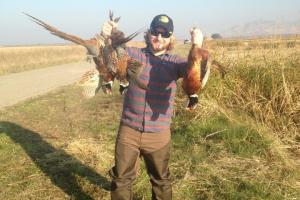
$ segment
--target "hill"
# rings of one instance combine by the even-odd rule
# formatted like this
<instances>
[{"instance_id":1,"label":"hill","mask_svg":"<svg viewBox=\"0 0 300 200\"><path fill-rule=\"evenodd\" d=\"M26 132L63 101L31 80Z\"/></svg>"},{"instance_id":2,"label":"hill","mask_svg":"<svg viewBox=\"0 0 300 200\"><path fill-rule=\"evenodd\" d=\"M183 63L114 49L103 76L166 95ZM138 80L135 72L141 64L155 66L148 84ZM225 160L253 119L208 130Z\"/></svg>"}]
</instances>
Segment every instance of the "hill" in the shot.
<instances>
[{"instance_id":1,"label":"hill","mask_svg":"<svg viewBox=\"0 0 300 200\"><path fill-rule=\"evenodd\" d=\"M257 20L245 24L232 27L229 29L224 31L222 35L226 37L255 37L260 36L279 35L291 35L300 34L300 20L288 22L279 21L263 20Z\"/></svg>"}]
</instances>

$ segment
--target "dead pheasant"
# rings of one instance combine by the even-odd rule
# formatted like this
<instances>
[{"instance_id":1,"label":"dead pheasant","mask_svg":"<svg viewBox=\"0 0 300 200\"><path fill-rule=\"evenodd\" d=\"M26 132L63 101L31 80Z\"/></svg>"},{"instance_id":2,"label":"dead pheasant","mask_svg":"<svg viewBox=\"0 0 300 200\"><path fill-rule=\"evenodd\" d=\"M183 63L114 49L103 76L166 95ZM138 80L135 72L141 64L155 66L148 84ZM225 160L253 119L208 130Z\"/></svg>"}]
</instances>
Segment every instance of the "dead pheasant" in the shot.
<instances>
[{"instance_id":1,"label":"dead pheasant","mask_svg":"<svg viewBox=\"0 0 300 200\"><path fill-rule=\"evenodd\" d=\"M188 57L188 69L186 74L183 79L182 86L183 89L188 96L189 98L187 108L191 110L195 108L198 102L198 97L197 93L205 86L209 78L211 65L215 66L220 72L223 79L225 75L225 71L223 67L223 66L216 61L215 60L211 61L209 61L209 54L207 50L200 48L195 45L192 45Z\"/></svg>"},{"instance_id":2,"label":"dead pheasant","mask_svg":"<svg viewBox=\"0 0 300 200\"><path fill-rule=\"evenodd\" d=\"M125 37L124 33L114 28L110 37L105 38L100 34L98 34L94 37L90 39L85 40L73 35L67 34L59 30L54 27L47 24L41 20L34 17L26 13L23 13L32 19L32 21L43 27L47 30L52 34L61 38L75 43L85 47L89 56L92 57L98 71L98 74L94 71L86 73L89 75L84 75L82 82L93 74L99 80L97 87L94 92L95 92L101 87L105 93L112 93L111 87L113 82L115 78L120 80L120 92L123 92L122 88L125 88L128 84L127 79L130 79L139 86L144 89L148 88L138 80L138 76L141 71L141 65L138 65L131 60L127 55L125 49L125 44L139 34L139 32L136 32L126 37ZM119 21L120 17L113 19L113 13L110 11L109 16L110 20L116 23ZM131 70L128 74L127 68Z\"/></svg>"}]
</instances>

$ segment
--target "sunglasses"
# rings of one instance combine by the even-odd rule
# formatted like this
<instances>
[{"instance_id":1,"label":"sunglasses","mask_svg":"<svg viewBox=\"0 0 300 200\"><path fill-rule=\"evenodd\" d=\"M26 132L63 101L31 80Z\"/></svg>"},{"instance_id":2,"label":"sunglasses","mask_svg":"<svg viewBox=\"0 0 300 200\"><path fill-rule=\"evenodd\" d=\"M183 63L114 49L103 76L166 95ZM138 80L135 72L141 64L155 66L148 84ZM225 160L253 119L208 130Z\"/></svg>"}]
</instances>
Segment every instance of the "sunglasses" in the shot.
<instances>
[{"instance_id":1,"label":"sunglasses","mask_svg":"<svg viewBox=\"0 0 300 200\"><path fill-rule=\"evenodd\" d=\"M151 29L150 31L151 35L155 36L159 36L157 35L161 34L161 37L165 38L169 38L171 35L172 34L166 31L159 31L155 29Z\"/></svg>"}]
</instances>

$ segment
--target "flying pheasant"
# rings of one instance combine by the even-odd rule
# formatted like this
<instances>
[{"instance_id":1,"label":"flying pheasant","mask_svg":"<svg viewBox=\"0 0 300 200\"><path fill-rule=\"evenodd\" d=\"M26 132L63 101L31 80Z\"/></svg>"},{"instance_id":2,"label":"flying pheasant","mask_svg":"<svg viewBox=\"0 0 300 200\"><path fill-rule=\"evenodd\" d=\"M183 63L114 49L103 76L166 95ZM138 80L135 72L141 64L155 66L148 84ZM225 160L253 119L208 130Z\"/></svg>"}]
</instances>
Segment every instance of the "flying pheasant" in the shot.
<instances>
[{"instance_id":1,"label":"flying pheasant","mask_svg":"<svg viewBox=\"0 0 300 200\"><path fill-rule=\"evenodd\" d=\"M113 82L115 78L120 80L120 92L122 93L124 89L128 84L127 78L130 79L140 87L144 89L148 88L138 80L138 76L141 71L141 66L130 59L127 55L125 49L125 44L131 40L139 34L139 32L136 32L126 37L123 32L115 28L113 29L110 37L106 38L100 34L96 34L96 36L90 39L84 40L79 37L65 33L59 30L54 27L49 25L43 21L32 16L26 13L23 13L32 19L32 21L48 30L52 34L61 38L67 40L85 47L89 56L92 57L99 75L93 72L96 77L98 76L98 83L97 88L94 92L94 95L101 86L105 93L112 93L111 87ZM109 16L110 20L116 23L119 21L120 17L113 19L113 13L110 11ZM89 72L83 76L82 84L89 77L91 77L91 72Z\"/></svg>"}]
</instances>

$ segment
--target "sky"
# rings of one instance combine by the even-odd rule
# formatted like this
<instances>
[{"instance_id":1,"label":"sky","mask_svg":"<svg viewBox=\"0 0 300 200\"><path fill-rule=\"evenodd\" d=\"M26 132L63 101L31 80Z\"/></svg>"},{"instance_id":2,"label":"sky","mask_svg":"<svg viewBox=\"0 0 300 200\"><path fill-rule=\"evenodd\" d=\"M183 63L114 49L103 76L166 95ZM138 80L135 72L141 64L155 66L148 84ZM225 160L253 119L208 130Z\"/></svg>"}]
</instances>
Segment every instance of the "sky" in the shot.
<instances>
[{"instance_id":1,"label":"sky","mask_svg":"<svg viewBox=\"0 0 300 200\"><path fill-rule=\"evenodd\" d=\"M112 10L116 16L122 16L118 27L127 35L141 28L148 28L153 17L159 14L167 14L173 19L174 25L174 34L176 38L181 39L189 38L189 29L194 26L198 27L207 35L214 33L220 33L232 27L259 20L286 21L293 21L300 20L300 0L192 0L149 0L145 1L141 0L1 0L0 5L0 46L13 45L25 45L48 44L66 43L65 41L50 34L45 30L34 23L26 16L21 12L25 12L38 18L64 32L78 36L84 39L90 38L100 31L103 23L108 20L108 16L109 10ZM142 41L142 34L136 38Z\"/></svg>"}]
</instances>

